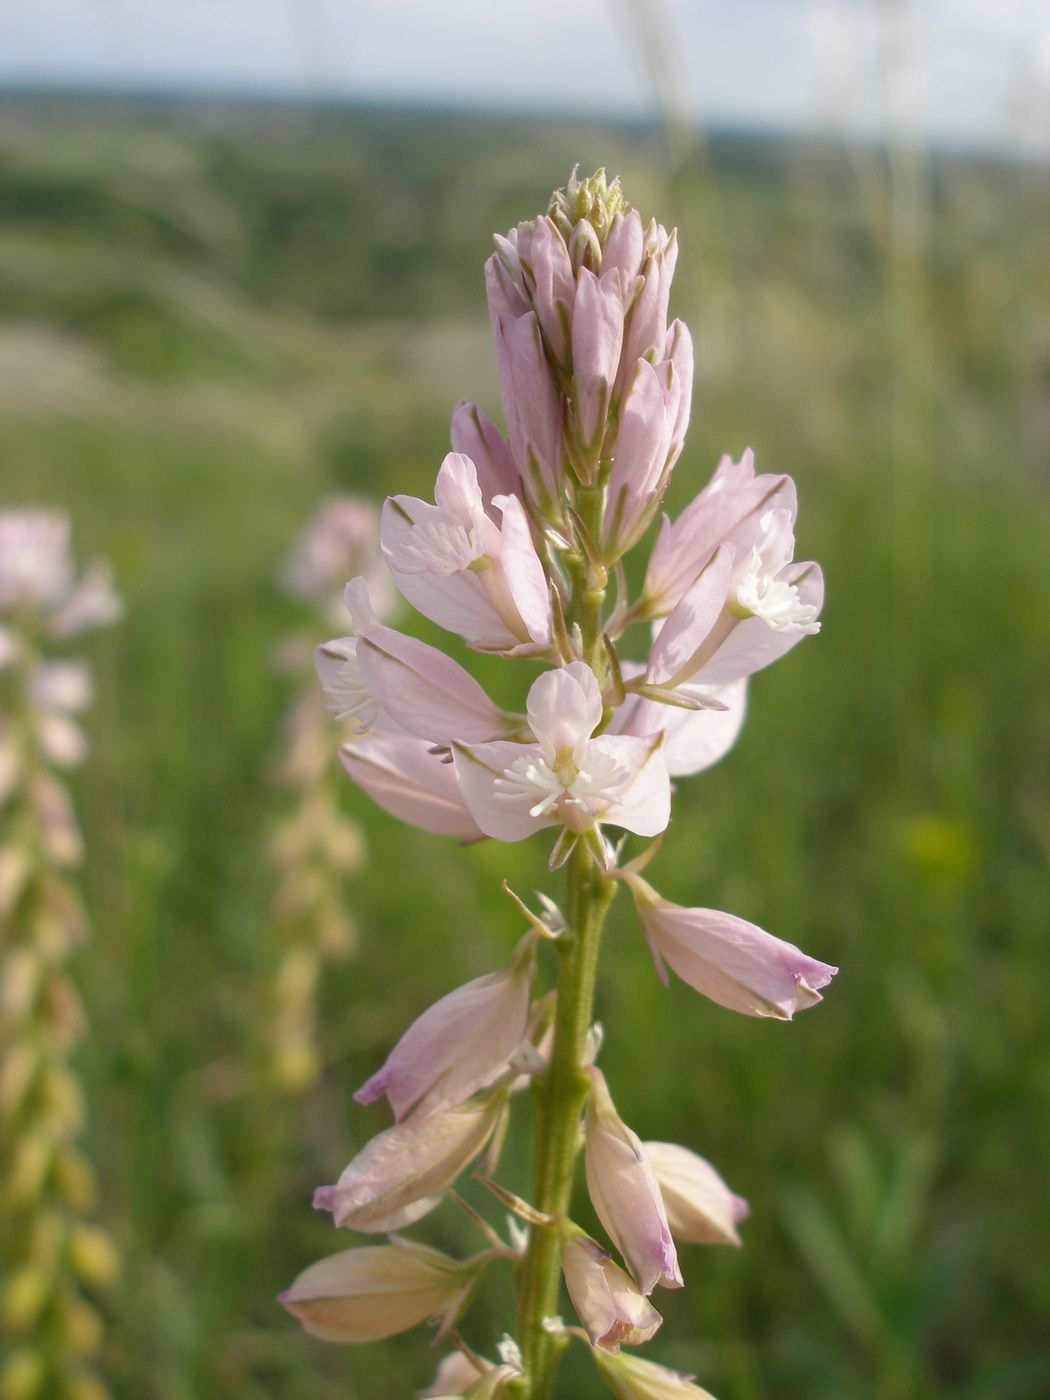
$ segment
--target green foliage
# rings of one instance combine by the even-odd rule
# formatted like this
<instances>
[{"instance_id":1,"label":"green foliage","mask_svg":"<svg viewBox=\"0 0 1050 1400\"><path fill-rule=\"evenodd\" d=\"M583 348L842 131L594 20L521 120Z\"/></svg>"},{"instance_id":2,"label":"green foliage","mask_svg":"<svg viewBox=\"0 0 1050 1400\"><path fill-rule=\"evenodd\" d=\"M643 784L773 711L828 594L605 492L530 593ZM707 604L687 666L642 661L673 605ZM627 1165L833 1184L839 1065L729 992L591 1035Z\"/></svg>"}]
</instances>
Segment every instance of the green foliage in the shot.
<instances>
[{"instance_id":1,"label":"green foliage","mask_svg":"<svg viewBox=\"0 0 1050 1400\"><path fill-rule=\"evenodd\" d=\"M675 510L702 485L721 453L755 447L760 470L791 471L801 488L800 553L826 565L825 631L753 683L751 713L739 746L720 767L681 784L676 822L650 877L670 899L734 910L842 968L823 1005L788 1025L750 1021L658 983L624 900L615 906L598 996L620 1110L641 1136L679 1140L709 1157L753 1206L744 1251L686 1250L687 1293L659 1299L668 1321L652 1350L727 1400L1034 1400L1050 1386L1047 1170L1050 1163L1046 900L1050 559L1045 470L1050 298L1044 240L1050 192L1042 171L942 159L930 171L926 241L894 235L894 188L878 152L716 140L710 167L667 171L660 139L647 132L356 111L25 101L0 106L0 497L69 507L78 554L113 557L129 616L92 644L100 691L90 721L95 754L78 781L94 939L77 957L94 1033L82 1056L107 1213L128 1260L105 1357L119 1395L151 1400L409 1396L436 1363L424 1334L346 1352L305 1339L272 1300L306 1262L351 1242L309 1211L311 1187L332 1179L384 1116L348 1103L407 1023L437 996L504 958L521 926L498 884L550 888L539 846L457 848L387 819L347 786L345 804L367 827L371 863L352 883L362 947L324 986L328 1068L316 1093L281 1112L252 1092L243 1067L260 1033L260 989L274 960L265 841L282 803L265 778L287 692L270 654L297 615L272 584L277 560L325 490L429 492L458 396L499 414L480 276L491 234L538 210L575 163L620 174L631 202L679 225L685 289L677 309L693 326L700 361L693 430L675 480ZM452 1252L479 1244L450 1206L420 1231ZM475 1311L479 1340L505 1325L507 1297L485 1295ZM598 1395L590 1368L566 1369L566 1394ZM524 1191L528 1167L511 1132L508 1178Z\"/></svg>"}]
</instances>

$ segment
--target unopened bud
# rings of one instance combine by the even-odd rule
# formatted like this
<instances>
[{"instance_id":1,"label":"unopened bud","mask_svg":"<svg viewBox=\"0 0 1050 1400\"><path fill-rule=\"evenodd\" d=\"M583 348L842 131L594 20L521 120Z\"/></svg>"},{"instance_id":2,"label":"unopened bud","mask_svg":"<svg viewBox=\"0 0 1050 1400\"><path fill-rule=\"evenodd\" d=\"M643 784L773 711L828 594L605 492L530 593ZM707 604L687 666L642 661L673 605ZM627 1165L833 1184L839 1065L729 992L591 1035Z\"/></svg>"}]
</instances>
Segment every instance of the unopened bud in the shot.
<instances>
[{"instance_id":1,"label":"unopened bud","mask_svg":"<svg viewBox=\"0 0 1050 1400\"><path fill-rule=\"evenodd\" d=\"M619 1400L714 1400L710 1394L693 1383L693 1377L672 1370L637 1356L622 1352L614 1355L595 1349L592 1355L604 1379Z\"/></svg>"}]
</instances>

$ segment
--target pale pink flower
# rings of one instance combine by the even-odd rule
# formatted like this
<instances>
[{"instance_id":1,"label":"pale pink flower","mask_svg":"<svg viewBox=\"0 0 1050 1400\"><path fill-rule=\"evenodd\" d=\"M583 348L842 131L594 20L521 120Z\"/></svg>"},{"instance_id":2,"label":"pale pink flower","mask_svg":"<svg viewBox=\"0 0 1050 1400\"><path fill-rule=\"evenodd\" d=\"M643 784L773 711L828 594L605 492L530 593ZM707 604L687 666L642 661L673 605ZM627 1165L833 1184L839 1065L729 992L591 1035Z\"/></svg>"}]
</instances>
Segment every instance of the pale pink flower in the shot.
<instances>
[{"instance_id":1,"label":"pale pink flower","mask_svg":"<svg viewBox=\"0 0 1050 1400\"><path fill-rule=\"evenodd\" d=\"M408 1028L382 1067L354 1094L358 1102L367 1103L385 1094L399 1122L414 1106L416 1118L443 1111L493 1083L507 1068L524 1039L529 1015L536 935L530 932L521 940L509 961L497 971L471 981L437 1001Z\"/></svg>"},{"instance_id":2,"label":"pale pink flower","mask_svg":"<svg viewBox=\"0 0 1050 1400\"><path fill-rule=\"evenodd\" d=\"M838 969L805 955L796 947L733 915L709 909L681 907L664 899L639 875L626 871L621 874L630 887L658 970L665 981L664 961L687 983L718 1004L751 1015L790 1019L795 1012L813 1006L822 999L817 989L827 985Z\"/></svg>"},{"instance_id":3,"label":"pale pink flower","mask_svg":"<svg viewBox=\"0 0 1050 1400\"><path fill-rule=\"evenodd\" d=\"M655 836L666 827L670 812L670 783L657 740L615 735L592 736L604 713L596 678L585 663L575 662L540 676L530 689L527 705L528 722L537 742L533 744L502 742L454 746L455 765L463 797L480 829L502 841L518 841L543 828L560 824L581 833L603 821L642 835Z\"/></svg>"},{"instance_id":4,"label":"pale pink flower","mask_svg":"<svg viewBox=\"0 0 1050 1400\"><path fill-rule=\"evenodd\" d=\"M495 497L491 503L502 516L499 526L487 512L474 463L462 454L449 453L444 460L436 481L434 506L410 496L388 498L382 513L381 538L384 555L402 594L419 612L451 631L460 632L477 650L542 651L550 644L551 614L548 583L520 500L511 494Z\"/></svg>"},{"instance_id":5,"label":"pale pink flower","mask_svg":"<svg viewBox=\"0 0 1050 1400\"><path fill-rule=\"evenodd\" d=\"M346 1250L320 1260L306 1268L278 1299L301 1323L305 1331L325 1341L351 1344L391 1337L429 1319L441 1320L443 1331L453 1324L471 1295L487 1259L483 1255L461 1262L420 1244L401 1239L389 1244Z\"/></svg>"},{"instance_id":6,"label":"pale pink flower","mask_svg":"<svg viewBox=\"0 0 1050 1400\"><path fill-rule=\"evenodd\" d=\"M664 515L648 564L640 615L657 618L669 612L690 588L719 545L727 540L739 547L751 544L743 536L748 522L756 522L769 509L788 509L793 520L796 512L796 492L791 478L785 475L755 475L753 453L749 448L736 464L728 455L722 458L710 481L674 522Z\"/></svg>"},{"instance_id":7,"label":"pale pink flower","mask_svg":"<svg viewBox=\"0 0 1050 1400\"><path fill-rule=\"evenodd\" d=\"M694 1378L690 1375L676 1372L658 1364L628 1353L614 1355L595 1349L592 1354L602 1376L619 1400L715 1400L709 1393L693 1383Z\"/></svg>"},{"instance_id":8,"label":"pale pink flower","mask_svg":"<svg viewBox=\"0 0 1050 1400\"><path fill-rule=\"evenodd\" d=\"M603 1075L593 1064L588 1071L591 1081L585 1124L585 1169L589 1194L597 1215L627 1263L642 1292L648 1296L656 1285L672 1288L682 1287L682 1278L657 1179L641 1141L617 1114Z\"/></svg>"},{"instance_id":9,"label":"pale pink flower","mask_svg":"<svg viewBox=\"0 0 1050 1400\"><path fill-rule=\"evenodd\" d=\"M506 1106L506 1091L500 1087L443 1113L416 1115L375 1136L347 1166L336 1184L318 1188L314 1194L314 1208L331 1211L335 1224L371 1234L399 1229L429 1213L441 1200L454 1180L484 1149Z\"/></svg>"},{"instance_id":10,"label":"pale pink flower","mask_svg":"<svg viewBox=\"0 0 1050 1400\"><path fill-rule=\"evenodd\" d=\"M417 1400L443 1400L447 1397L464 1395L488 1370L495 1369L494 1365L478 1358L479 1366L461 1351L455 1351L444 1357L438 1365L434 1378L428 1386L417 1392Z\"/></svg>"},{"instance_id":11,"label":"pale pink flower","mask_svg":"<svg viewBox=\"0 0 1050 1400\"><path fill-rule=\"evenodd\" d=\"M349 776L383 809L400 820L430 832L475 840L484 835L464 801L453 765L442 760L428 741L409 736L375 732L364 739L341 745L337 754Z\"/></svg>"},{"instance_id":12,"label":"pale pink flower","mask_svg":"<svg viewBox=\"0 0 1050 1400\"><path fill-rule=\"evenodd\" d=\"M804 636L819 632L818 616L823 602L823 576L817 563L791 563L794 547L791 511L777 507L759 516L751 531L749 548L724 541L659 629L649 660L647 680L670 690L687 681L703 685L718 685L745 677L779 659Z\"/></svg>"},{"instance_id":13,"label":"pale pink flower","mask_svg":"<svg viewBox=\"0 0 1050 1400\"><path fill-rule=\"evenodd\" d=\"M82 660L57 660L37 664L32 676L30 694L35 704L49 710L76 713L86 708L92 702L93 690L90 670Z\"/></svg>"},{"instance_id":14,"label":"pale pink flower","mask_svg":"<svg viewBox=\"0 0 1050 1400\"><path fill-rule=\"evenodd\" d=\"M723 1244L741 1245L736 1225L750 1214L747 1201L732 1192L715 1169L703 1157L677 1144L649 1141L644 1146L657 1178L672 1235L680 1243Z\"/></svg>"},{"instance_id":15,"label":"pale pink flower","mask_svg":"<svg viewBox=\"0 0 1050 1400\"><path fill-rule=\"evenodd\" d=\"M663 1319L631 1278L615 1264L607 1251L582 1232L566 1239L563 1243L561 1261L567 1289L576 1311L593 1345L607 1352L617 1353L622 1345L639 1345L649 1340L659 1328Z\"/></svg>"}]
</instances>

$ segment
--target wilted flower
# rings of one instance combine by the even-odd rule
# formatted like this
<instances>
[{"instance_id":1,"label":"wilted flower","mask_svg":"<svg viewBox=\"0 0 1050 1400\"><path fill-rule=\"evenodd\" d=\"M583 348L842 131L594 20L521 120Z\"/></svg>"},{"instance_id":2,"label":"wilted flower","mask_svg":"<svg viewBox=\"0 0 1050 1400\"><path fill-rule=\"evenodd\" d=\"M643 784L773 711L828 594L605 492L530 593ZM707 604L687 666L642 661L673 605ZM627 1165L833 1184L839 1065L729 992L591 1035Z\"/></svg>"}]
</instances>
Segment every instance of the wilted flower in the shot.
<instances>
[{"instance_id":1,"label":"wilted flower","mask_svg":"<svg viewBox=\"0 0 1050 1400\"><path fill-rule=\"evenodd\" d=\"M822 1000L818 989L828 984L838 969L805 955L797 947L736 916L719 911L678 906L662 898L644 879L628 870L620 873L630 887L657 966L663 977L662 960L694 988L721 1005L751 1015L790 1019L794 1013Z\"/></svg>"},{"instance_id":2,"label":"wilted flower","mask_svg":"<svg viewBox=\"0 0 1050 1400\"><path fill-rule=\"evenodd\" d=\"M588 1071L591 1081L585 1125L585 1168L589 1194L597 1215L627 1263L642 1292L648 1296L656 1285L672 1288L681 1287L683 1282L656 1175L639 1138L618 1116L603 1075L593 1064Z\"/></svg>"},{"instance_id":3,"label":"wilted flower","mask_svg":"<svg viewBox=\"0 0 1050 1400\"><path fill-rule=\"evenodd\" d=\"M348 1344L377 1340L395 1335L431 1318L440 1320L442 1332L454 1323L466 1302L490 1256L483 1255L461 1262L420 1244L400 1239L393 1243L343 1251L320 1260L306 1268L278 1299L310 1334L324 1340Z\"/></svg>"},{"instance_id":4,"label":"wilted flower","mask_svg":"<svg viewBox=\"0 0 1050 1400\"><path fill-rule=\"evenodd\" d=\"M526 745L506 741L455 746L455 764L463 797L480 829L502 841L518 841L545 827L563 824L575 832L585 832L597 822L607 822L642 835L654 836L665 828L670 815L670 784L657 739L607 735L591 738L603 717L603 702L592 670L580 661L545 673L534 682L527 701L528 721L537 743Z\"/></svg>"},{"instance_id":5,"label":"wilted flower","mask_svg":"<svg viewBox=\"0 0 1050 1400\"><path fill-rule=\"evenodd\" d=\"M566 1238L562 1247L561 1263L567 1289L576 1311L593 1345L609 1352L618 1352L621 1345L639 1345L649 1340L662 1324L662 1318L630 1276L615 1264L608 1252L581 1231Z\"/></svg>"},{"instance_id":6,"label":"wilted flower","mask_svg":"<svg viewBox=\"0 0 1050 1400\"><path fill-rule=\"evenodd\" d=\"M602 1376L619 1400L715 1400L709 1393L694 1384L692 1376L673 1371L658 1364L627 1353L612 1355L596 1348L592 1354Z\"/></svg>"},{"instance_id":7,"label":"wilted flower","mask_svg":"<svg viewBox=\"0 0 1050 1400\"><path fill-rule=\"evenodd\" d=\"M415 1106L417 1119L455 1105L494 1082L503 1072L522 1043L528 1021L536 934L530 932L521 940L510 960L498 971L470 981L436 1002L411 1025L383 1065L354 1096L360 1103L367 1103L385 1094L399 1122Z\"/></svg>"},{"instance_id":8,"label":"wilted flower","mask_svg":"<svg viewBox=\"0 0 1050 1400\"><path fill-rule=\"evenodd\" d=\"M660 1186L661 1194L672 1236L680 1243L724 1244L741 1245L736 1225L749 1214L748 1202L730 1190L717 1172L703 1157L679 1145L661 1142L646 1142L644 1146Z\"/></svg>"},{"instance_id":9,"label":"wilted flower","mask_svg":"<svg viewBox=\"0 0 1050 1400\"><path fill-rule=\"evenodd\" d=\"M495 1129L506 1104L506 1089L498 1088L446 1112L414 1116L377 1135L350 1162L335 1185L317 1188L314 1195L314 1207L332 1212L336 1226L345 1226L371 1234L398 1229L422 1217L437 1205L460 1172L481 1153Z\"/></svg>"}]
</instances>

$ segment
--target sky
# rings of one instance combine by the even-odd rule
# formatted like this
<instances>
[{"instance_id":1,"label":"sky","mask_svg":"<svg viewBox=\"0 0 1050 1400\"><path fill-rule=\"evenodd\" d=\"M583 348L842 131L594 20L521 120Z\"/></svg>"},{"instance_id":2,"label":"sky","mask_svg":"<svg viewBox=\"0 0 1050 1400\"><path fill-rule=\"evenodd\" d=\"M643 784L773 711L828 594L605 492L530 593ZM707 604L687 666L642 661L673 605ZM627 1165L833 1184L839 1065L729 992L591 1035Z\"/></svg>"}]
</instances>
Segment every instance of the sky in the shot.
<instances>
[{"instance_id":1,"label":"sky","mask_svg":"<svg viewBox=\"0 0 1050 1400\"><path fill-rule=\"evenodd\" d=\"M819 129L878 136L886 126L887 73L891 78L893 120L904 133L938 143L1050 154L1050 4L1045 0L0 0L0 86L149 91L280 98L310 98L625 117L655 115L662 106L710 127Z\"/></svg>"}]
</instances>

